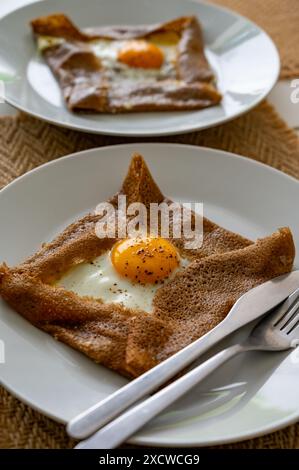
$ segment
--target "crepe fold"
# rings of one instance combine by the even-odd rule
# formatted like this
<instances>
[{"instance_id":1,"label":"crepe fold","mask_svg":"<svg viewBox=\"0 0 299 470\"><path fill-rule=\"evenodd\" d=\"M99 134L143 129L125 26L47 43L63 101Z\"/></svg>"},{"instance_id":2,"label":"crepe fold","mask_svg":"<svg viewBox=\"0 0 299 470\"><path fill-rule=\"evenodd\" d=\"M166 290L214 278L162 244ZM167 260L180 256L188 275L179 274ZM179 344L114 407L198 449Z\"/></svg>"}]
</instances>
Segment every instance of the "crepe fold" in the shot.
<instances>
[{"instance_id":1,"label":"crepe fold","mask_svg":"<svg viewBox=\"0 0 299 470\"><path fill-rule=\"evenodd\" d=\"M159 111L200 109L218 104L222 98L214 84L214 75L205 56L201 29L197 19L192 16L179 18L170 22L155 25L139 26L102 27L80 30L63 14L54 14L49 16L37 18L31 22L32 30L35 36L62 39L58 44L54 41L52 46L42 49L43 56L58 80L66 103L69 109L73 111L85 110L100 113L112 113L146 111ZM118 40L145 39L156 33L169 33L170 31L179 35L179 41L177 45L176 77L153 80L136 81L132 79L120 80L115 83L108 78L105 68L90 46L91 41L98 39Z\"/></svg>"},{"instance_id":2,"label":"crepe fold","mask_svg":"<svg viewBox=\"0 0 299 470\"><path fill-rule=\"evenodd\" d=\"M129 309L117 304L106 304L97 299L79 296L74 293L53 285L53 281L57 279L71 267L83 262L88 262L111 248L116 240L107 238L99 239L95 232L95 225L101 216L91 213L69 226L52 243L44 244L40 250L21 264L11 268L4 264L0 266L0 295L16 311L36 326L63 342L82 352L94 360L126 376L135 377L147 370L206 333L223 320L236 300L248 290L265 281L291 271L295 253L292 235L288 228L283 228L254 243L213 223L207 219L203 220L204 234L202 246L189 252L191 262L185 269L175 274L173 278L156 292L151 313ZM141 201L147 206L152 202L168 202L155 183L142 157L135 154L119 194L126 194L128 203ZM118 198L114 196L110 200L116 207ZM183 247L172 240L181 252Z\"/></svg>"}]
</instances>

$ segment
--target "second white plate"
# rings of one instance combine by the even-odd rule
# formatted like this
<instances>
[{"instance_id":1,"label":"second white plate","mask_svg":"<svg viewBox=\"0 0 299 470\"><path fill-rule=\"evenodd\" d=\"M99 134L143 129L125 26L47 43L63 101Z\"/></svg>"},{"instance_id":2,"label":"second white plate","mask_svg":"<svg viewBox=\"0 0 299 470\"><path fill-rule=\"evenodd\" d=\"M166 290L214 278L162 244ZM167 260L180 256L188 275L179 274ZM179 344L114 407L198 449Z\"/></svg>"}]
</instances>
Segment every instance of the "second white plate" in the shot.
<instances>
[{"instance_id":1,"label":"second white plate","mask_svg":"<svg viewBox=\"0 0 299 470\"><path fill-rule=\"evenodd\" d=\"M190 0L89 0L43 0L28 5L8 15L0 21L0 79L5 79L5 98L8 103L34 116L58 125L88 132L128 136L156 136L189 132L221 124L246 112L258 104L269 92L277 80L279 69L279 59L277 51L269 36L249 20L234 13L216 6ZM140 113L113 115L105 114L77 114L69 112L65 107L58 84L42 57L37 52L30 28L29 23L33 18L59 11L66 13L82 28L90 26L116 24L136 24L157 23L185 15L196 15L202 23L207 56L216 74L219 88L223 96L221 105L198 111L155 113Z\"/></svg>"}]
</instances>

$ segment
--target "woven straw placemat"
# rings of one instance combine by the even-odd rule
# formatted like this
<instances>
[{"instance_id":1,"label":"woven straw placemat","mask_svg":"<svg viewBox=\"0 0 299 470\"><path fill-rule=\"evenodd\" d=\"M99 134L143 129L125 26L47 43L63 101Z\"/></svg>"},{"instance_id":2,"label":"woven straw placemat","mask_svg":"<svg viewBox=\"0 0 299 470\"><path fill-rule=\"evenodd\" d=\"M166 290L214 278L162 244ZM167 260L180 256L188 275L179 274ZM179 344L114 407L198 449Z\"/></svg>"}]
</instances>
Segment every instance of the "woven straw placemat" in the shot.
<instances>
[{"instance_id":1,"label":"woven straw placemat","mask_svg":"<svg viewBox=\"0 0 299 470\"><path fill-rule=\"evenodd\" d=\"M288 78L299 77L299 56L298 52L299 36L299 4L298 0L209 0L222 6L228 7L240 13L255 22L271 36L278 48L281 60L281 78Z\"/></svg>"},{"instance_id":2,"label":"woven straw placemat","mask_svg":"<svg viewBox=\"0 0 299 470\"><path fill-rule=\"evenodd\" d=\"M287 127L274 111L271 106L264 102L251 112L227 124L197 133L164 138L160 140L219 148L243 155L275 167L299 179L299 141L295 133ZM69 153L93 147L134 141L134 139L89 135L56 127L22 114L15 117L0 117L0 186L3 186L21 174L43 163ZM66 448L74 446L74 441L68 438L62 425L55 423L16 399L4 389L0 389L0 448ZM285 430L253 440L227 446L233 448L299 448L299 425L293 425Z\"/></svg>"}]
</instances>

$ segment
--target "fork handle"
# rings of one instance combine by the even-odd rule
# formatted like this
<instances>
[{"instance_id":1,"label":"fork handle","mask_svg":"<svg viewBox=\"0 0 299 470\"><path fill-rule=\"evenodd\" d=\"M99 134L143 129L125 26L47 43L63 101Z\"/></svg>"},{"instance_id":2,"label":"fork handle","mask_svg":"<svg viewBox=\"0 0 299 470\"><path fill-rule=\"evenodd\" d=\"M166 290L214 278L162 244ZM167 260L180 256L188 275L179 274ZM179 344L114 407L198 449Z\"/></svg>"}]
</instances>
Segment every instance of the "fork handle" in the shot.
<instances>
[{"instance_id":1,"label":"fork handle","mask_svg":"<svg viewBox=\"0 0 299 470\"><path fill-rule=\"evenodd\" d=\"M186 347L148 371L119 389L111 395L75 417L68 423L67 428L69 435L77 439L82 439L86 438L126 410L130 406L152 393L182 370L188 366L204 353L218 342L228 335L232 330L225 319L222 323L202 337L190 344Z\"/></svg>"},{"instance_id":2,"label":"fork handle","mask_svg":"<svg viewBox=\"0 0 299 470\"><path fill-rule=\"evenodd\" d=\"M218 353L190 371L175 381L134 407L131 408L127 411L98 431L89 438L79 443L76 447L78 449L111 449L116 447L127 440L132 435L145 425L145 424L207 377L216 369L234 356L247 350L246 346L237 344L223 350Z\"/></svg>"}]
</instances>

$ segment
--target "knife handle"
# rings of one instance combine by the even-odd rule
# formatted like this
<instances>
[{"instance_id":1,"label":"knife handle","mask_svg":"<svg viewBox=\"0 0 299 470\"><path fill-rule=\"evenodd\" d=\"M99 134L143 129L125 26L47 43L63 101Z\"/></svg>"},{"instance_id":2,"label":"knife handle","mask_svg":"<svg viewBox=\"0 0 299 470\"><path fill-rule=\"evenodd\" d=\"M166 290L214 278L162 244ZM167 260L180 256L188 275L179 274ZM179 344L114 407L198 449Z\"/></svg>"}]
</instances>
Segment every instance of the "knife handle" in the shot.
<instances>
[{"instance_id":1,"label":"knife handle","mask_svg":"<svg viewBox=\"0 0 299 470\"><path fill-rule=\"evenodd\" d=\"M76 449L112 449L117 447L127 440L131 436L166 408L180 398L203 380L219 367L231 358L236 355L247 350L246 346L237 344L219 352L214 356L204 362L158 392L130 409L87 439L77 444Z\"/></svg>"}]
</instances>

